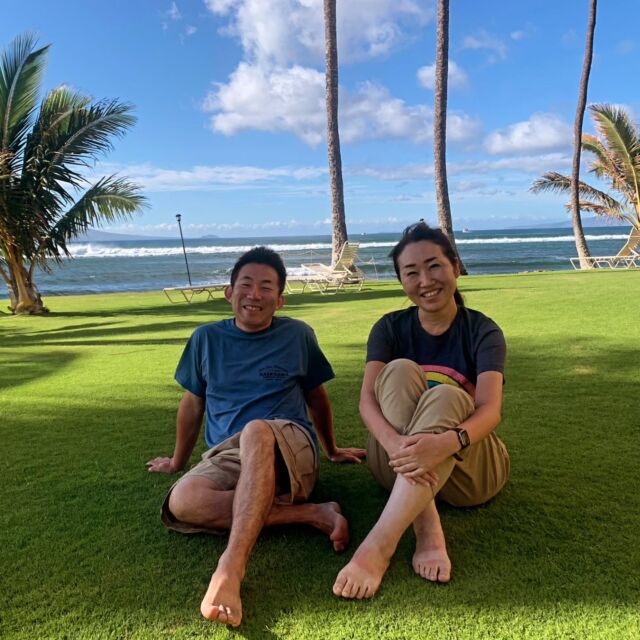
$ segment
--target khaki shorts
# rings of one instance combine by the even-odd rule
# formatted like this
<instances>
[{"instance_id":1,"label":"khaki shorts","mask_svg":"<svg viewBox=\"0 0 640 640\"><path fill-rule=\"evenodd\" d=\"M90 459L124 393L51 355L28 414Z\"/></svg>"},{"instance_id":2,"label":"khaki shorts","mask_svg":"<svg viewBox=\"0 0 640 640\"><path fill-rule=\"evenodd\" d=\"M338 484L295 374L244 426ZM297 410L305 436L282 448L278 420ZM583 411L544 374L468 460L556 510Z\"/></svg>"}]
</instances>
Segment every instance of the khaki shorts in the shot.
<instances>
[{"instance_id":1,"label":"khaki shorts","mask_svg":"<svg viewBox=\"0 0 640 640\"><path fill-rule=\"evenodd\" d=\"M318 477L319 467L318 455L310 434L307 430L292 421L279 419L275 420L264 420L271 428L276 441L278 455L276 455L276 502L281 503L305 502L312 492ZM240 452L240 433L237 433L204 453L200 462L173 484L166 496L161 511L161 519L167 527L183 533L224 533L223 531L194 526L177 520L168 508L169 498L175 486L187 477L200 476L210 479L217 489L223 491L235 489L241 471Z\"/></svg>"}]
</instances>

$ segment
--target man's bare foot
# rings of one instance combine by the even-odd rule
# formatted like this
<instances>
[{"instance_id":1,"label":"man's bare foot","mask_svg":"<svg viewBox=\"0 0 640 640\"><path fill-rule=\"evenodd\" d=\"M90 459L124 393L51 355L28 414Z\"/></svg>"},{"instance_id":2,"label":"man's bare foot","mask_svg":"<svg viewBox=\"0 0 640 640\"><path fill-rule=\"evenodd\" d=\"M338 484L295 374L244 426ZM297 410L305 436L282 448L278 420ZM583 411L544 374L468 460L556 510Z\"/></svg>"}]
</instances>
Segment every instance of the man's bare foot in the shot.
<instances>
[{"instance_id":1,"label":"man's bare foot","mask_svg":"<svg viewBox=\"0 0 640 640\"><path fill-rule=\"evenodd\" d=\"M222 569L218 568L214 573L201 604L201 613L208 620L230 625L235 627L239 626L242 618L242 608L240 596L240 588L241 580Z\"/></svg>"},{"instance_id":2,"label":"man's bare foot","mask_svg":"<svg viewBox=\"0 0 640 640\"><path fill-rule=\"evenodd\" d=\"M378 590L383 577L391 559L378 548L365 539L354 555L350 562L339 572L333 587L333 594L347 598L367 599L372 597Z\"/></svg>"},{"instance_id":3,"label":"man's bare foot","mask_svg":"<svg viewBox=\"0 0 640 640\"><path fill-rule=\"evenodd\" d=\"M339 504L335 502L329 502L316 505L318 515L314 525L328 535L336 552L341 552L345 550L349 543L349 534L348 523L346 519L342 514Z\"/></svg>"},{"instance_id":4,"label":"man's bare foot","mask_svg":"<svg viewBox=\"0 0 640 640\"><path fill-rule=\"evenodd\" d=\"M426 580L444 583L450 581L451 571L451 562L447 553L444 533L436 510L435 515L431 512L427 518L424 511L414 523L414 530L416 537L416 550L412 559L412 565L415 572Z\"/></svg>"}]
</instances>

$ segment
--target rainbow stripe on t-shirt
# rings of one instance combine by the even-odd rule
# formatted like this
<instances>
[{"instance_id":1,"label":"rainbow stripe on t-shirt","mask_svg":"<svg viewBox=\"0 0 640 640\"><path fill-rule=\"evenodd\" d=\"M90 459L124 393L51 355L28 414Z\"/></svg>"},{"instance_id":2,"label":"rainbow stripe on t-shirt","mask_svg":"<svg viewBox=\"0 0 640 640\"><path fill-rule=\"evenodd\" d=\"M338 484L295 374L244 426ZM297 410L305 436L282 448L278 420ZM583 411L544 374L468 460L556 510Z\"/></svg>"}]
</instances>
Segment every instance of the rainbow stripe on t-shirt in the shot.
<instances>
[{"instance_id":1,"label":"rainbow stripe on t-shirt","mask_svg":"<svg viewBox=\"0 0 640 640\"><path fill-rule=\"evenodd\" d=\"M462 389L468 393L471 397L475 399L475 385L470 382L466 377L454 369L445 366L429 365L420 365L428 388L441 384L448 384Z\"/></svg>"}]
</instances>

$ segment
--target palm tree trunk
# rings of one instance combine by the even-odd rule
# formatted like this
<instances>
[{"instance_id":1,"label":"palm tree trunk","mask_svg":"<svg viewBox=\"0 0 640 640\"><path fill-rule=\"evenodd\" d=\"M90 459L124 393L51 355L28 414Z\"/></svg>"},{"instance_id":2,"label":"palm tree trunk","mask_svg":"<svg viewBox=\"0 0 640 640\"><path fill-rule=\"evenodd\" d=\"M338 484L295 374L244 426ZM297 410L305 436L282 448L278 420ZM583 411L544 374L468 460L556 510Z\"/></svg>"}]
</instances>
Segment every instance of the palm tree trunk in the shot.
<instances>
[{"instance_id":1,"label":"palm tree trunk","mask_svg":"<svg viewBox=\"0 0 640 640\"><path fill-rule=\"evenodd\" d=\"M49 312L43 303L41 297L26 268L20 256L9 250L6 257L9 270L9 280L5 280L10 299L10 309L15 314L41 315Z\"/></svg>"},{"instance_id":2,"label":"palm tree trunk","mask_svg":"<svg viewBox=\"0 0 640 640\"><path fill-rule=\"evenodd\" d=\"M589 260L590 254L585 237L581 219L579 200L579 179L583 120L586 107L588 85L593 54L593 42L596 19L597 0L590 0L590 9L583 66L579 90L579 94L574 126L574 148L571 183L571 207L574 236L581 269L590 269L591 265Z\"/></svg>"},{"instance_id":3,"label":"palm tree trunk","mask_svg":"<svg viewBox=\"0 0 640 640\"><path fill-rule=\"evenodd\" d=\"M446 130L449 34L449 0L438 0L435 85L434 108L434 173L438 213L438 225L448 238L457 254L462 275L466 275L467 271L460 259L455 240L453 228L448 188L446 165Z\"/></svg>"},{"instance_id":4,"label":"palm tree trunk","mask_svg":"<svg viewBox=\"0 0 640 640\"><path fill-rule=\"evenodd\" d=\"M324 0L324 10L326 73L327 142L332 206L332 265L336 262L343 245L348 240L345 215L341 157L338 120L338 63L336 25L336 0Z\"/></svg>"}]
</instances>

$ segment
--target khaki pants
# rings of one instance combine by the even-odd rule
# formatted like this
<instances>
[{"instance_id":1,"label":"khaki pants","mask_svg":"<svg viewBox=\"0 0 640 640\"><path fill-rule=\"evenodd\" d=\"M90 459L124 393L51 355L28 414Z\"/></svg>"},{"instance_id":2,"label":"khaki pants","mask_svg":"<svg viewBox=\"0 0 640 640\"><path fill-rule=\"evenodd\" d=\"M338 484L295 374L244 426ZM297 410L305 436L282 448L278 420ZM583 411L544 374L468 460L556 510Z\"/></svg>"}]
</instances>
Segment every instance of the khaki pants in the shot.
<instances>
[{"instance_id":1,"label":"khaki pants","mask_svg":"<svg viewBox=\"0 0 640 640\"><path fill-rule=\"evenodd\" d=\"M427 389L422 370L415 362L407 359L398 359L386 364L376 379L375 388L376 398L387 421L401 434L440 433L457 426L473 413L475 409L472 399L466 392L451 385L441 384L431 389ZM442 500L455 506L472 506L482 504L495 496L506 483L509 473L509 458L505 445L492 433L481 441L473 444L460 454L463 459L458 461L450 457L434 469L439 478L439 483L432 491ZM367 460L373 474L380 484L391 491L397 475L389 466L389 459L385 450L370 434L367 445Z\"/></svg>"},{"instance_id":2,"label":"khaki pants","mask_svg":"<svg viewBox=\"0 0 640 640\"><path fill-rule=\"evenodd\" d=\"M302 427L292 421L280 419L264 420L270 427L275 437L276 451L276 502L282 504L304 502L310 497L318 478L319 466L318 455L310 434ZM173 484L166 496L161 509L161 520L167 527L182 533L224 533L226 532L193 525L179 521L174 517L169 508L169 499L175 486L186 478L197 476L206 477L220 491L235 490L241 471L240 440L241 431L204 453L200 462Z\"/></svg>"}]
</instances>

